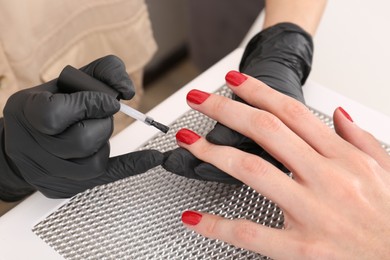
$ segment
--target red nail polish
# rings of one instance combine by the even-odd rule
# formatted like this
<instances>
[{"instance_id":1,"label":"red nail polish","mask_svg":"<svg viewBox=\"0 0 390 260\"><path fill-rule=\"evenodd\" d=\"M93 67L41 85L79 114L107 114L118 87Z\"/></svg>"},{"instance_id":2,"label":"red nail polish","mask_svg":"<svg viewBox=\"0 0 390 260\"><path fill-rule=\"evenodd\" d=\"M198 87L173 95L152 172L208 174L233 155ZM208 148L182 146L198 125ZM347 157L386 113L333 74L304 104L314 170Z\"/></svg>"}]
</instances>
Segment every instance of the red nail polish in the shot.
<instances>
[{"instance_id":1,"label":"red nail polish","mask_svg":"<svg viewBox=\"0 0 390 260\"><path fill-rule=\"evenodd\" d=\"M354 122L350 115L341 107L338 107L338 108L342 113L349 121Z\"/></svg>"},{"instance_id":2,"label":"red nail polish","mask_svg":"<svg viewBox=\"0 0 390 260\"><path fill-rule=\"evenodd\" d=\"M186 97L189 102L196 104L202 104L210 95L211 94L202 91L196 90L192 90L188 92L187 97Z\"/></svg>"},{"instance_id":3,"label":"red nail polish","mask_svg":"<svg viewBox=\"0 0 390 260\"><path fill-rule=\"evenodd\" d=\"M225 79L228 83L234 86L238 86L242 84L247 78L247 77L239 72L235 71L231 71L226 74Z\"/></svg>"},{"instance_id":4,"label":"red nail polish","mask_svg":"<svg viewBox=\"0 0 390 260\"><path fill-rule=\"evenodd\" d=\"M201 220L202 219L202 215L200 213L193 211L186 211L182 213L181 219L183 223L194 226L198 224Z\"/></svg>"},{"instance_id":5,"label":"red nail polish","mask_svg":"<svg viewBox=\"0 0 390 260\"><path fill-rule=\"evenodd\" d=\"M197 141L200 137L199 135L198 135L194 132L190 130L186 129L180 129L176 134L176 139L180 142L191 145L192 144Z\"/></svg>"}]
</instances>

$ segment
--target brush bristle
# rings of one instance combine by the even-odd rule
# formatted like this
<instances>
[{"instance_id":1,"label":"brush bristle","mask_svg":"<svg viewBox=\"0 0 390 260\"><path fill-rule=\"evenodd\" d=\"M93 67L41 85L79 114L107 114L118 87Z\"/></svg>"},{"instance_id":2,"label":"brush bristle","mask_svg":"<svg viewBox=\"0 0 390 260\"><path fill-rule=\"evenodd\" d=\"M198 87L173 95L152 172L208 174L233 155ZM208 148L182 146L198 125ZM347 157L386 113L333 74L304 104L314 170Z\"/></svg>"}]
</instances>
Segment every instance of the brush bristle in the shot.
<instances>
[{"instance_id":1,"label":"brush bristle","mask_svg":"<svg viewBox=\"0 0 390 260\"><path fill-rule=\"evenodd\" d=\"M169 127L160 123L156 121L152 121L154 122L151 122L151 125L155 127L164 133L167 133L169 131Z\"/></svg>"}]
</instances>

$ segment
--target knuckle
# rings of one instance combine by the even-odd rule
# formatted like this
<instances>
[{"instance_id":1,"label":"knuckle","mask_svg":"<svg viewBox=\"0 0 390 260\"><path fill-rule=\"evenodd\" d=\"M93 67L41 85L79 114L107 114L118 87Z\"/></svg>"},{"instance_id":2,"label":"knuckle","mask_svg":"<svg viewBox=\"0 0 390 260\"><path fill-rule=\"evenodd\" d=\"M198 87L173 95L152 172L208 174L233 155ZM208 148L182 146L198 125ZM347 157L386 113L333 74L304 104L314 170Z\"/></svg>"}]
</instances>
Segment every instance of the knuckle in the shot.
<instances>
[{"instance_id":1,"label":"knuckle","mask_svg":"<svg viewBox=\"0 0 390 260\"><path fill-rule=\"evenodd\" d=\"M103 57L102 61L107 62L109 64L113 64L121 66L124 66L124 64L122 60L117 56L112 54L110 54L108 55L104 57Z\"/></svg>"},{"instance_id":2,"label":"knuckle","mask_svg":"<svg viewBox=\"0 0 390 260\"><path fill-rule=\"evenodd\" d=\"M111 118L102 119L90 121L80 121L68 128L68 132L70 137L69 140L72 144L75 150L79 151L83 154L92 154L97 152L101 147L107 143L110 136L112 132L112 125Z\"/></svg>"},{"instance_id":3,"label":"knuckle","mask_svg":"<svg viewBox=\"0 0 390 260\"><path fill-rule=\"evenodd\" d=\"M255 156L247 155L241 159L241 160L240 164L242 168L242 169L245 173L249 173L258 175L262 176L266 174L268 170L268 168L265 162L261 159Z\"/></svg>"},{"instance_id":4,"label":"knuckle","mask_svg":"<svg viewBox=\"0 0 390 260\"><path fill-rule=\"evenodd\" d=\"M95 153L98 149L98 148L95 144L94 140L89 137L91 136L87 135L83 136L84 135L74 135L73 138L73 144L76 150L77 149L85 153L91 153L89 154Z\"/></svg>"},{"instance_id":5,"label":"knuckle","mask_svg":"<svg viewBox=\"0 0 390 260\"><path fill-rule=\"evenodd\" d=\"M197 151L194 151L200 159L207 160L207 158L211 158L216 154L214 153L213 152L213 145L212 145L208 143L204 143L198 147Z\"/></svg>"},{"instance_id":6,"label":"knuckle","mask_svg":"<svg viewBox=\"0 0 390 260\"><path fill-rule=\"evenodd\" d=\"M219 113L220 111L224 111L226 107L227 103L227 101L223 98L216 98L213 102L212 107L213 111Z\"/></svg>"},{"instance_id":7,"label":"knuckle","mask_svg":"<svg viewBox=\"0 0 390 260\"><path fill-rule=\"evenodd\" d=\"M366 157L364 160L362 160L364 172L371 176L375 173L379 172L382 168L378 162L373 158L366 155L363 156Z\"/></svg>"},{"instance_id":8,"label":"knuckle","mask_svg":"<svg viewBox=\"0 0 390 260\"><path fill-rule=\"evenodd\" d=\"M219 220L213 219L215 220L210 221L205 230L205 231L204 235L208 237L217 237L218 233Z\"/></svg>"},{"instance_id":9,"label":"knuckle","mask_svg":"<svg viewBox=\"0 0 390 260\"><path fill-rule=\"evenodd\" d=\"M310 110L304 105L301 103L297 101L293 100L293 102L286 102L283 108L283 112L293 119L295 119L305 117L310 114L311 114Z\"/></svg>"},{"instance_id":10,"label":"knuckle","mask_svg":"<svg viewBox=\"0 0 390 260\"><path fill-rule=\"evenodd\" d=\"M317 254L314 252L313 245L310 243L300 243L297 248L297 252L298 254L306 259L314 259L313 256Z\"/></svg>"},{"instance_id":11,"label":"knuckle","mask_svg":"<svg viewBox=\"0 0 390 260\"><path fill-rule=\"evenodd\" d=\"M334 259L335 256L333 255L332 250L327 249L327 247L316 241L312 242L308 241L301 241L297 246L297 255L298 255L303 259L314 259L312 260L319 259Z\"/></svg>"},{"instance_id":12,"label":"knuckle","mask_svg":"<svg viewBox=\"0 0 390 260\"><path fill-rule=\"evenodd\" d=\"M120 60L118 57L112 54L110 54L105 57L107 60L113 61L116 61Z\"/></svg>"},{"instance_id":13,"label":"knuckle","mask_svg":"<svg viewBox=\"0 0 390 260\"><path fill-rule=\"evenodd\" d=\"M275 132L279 130L281 126L282 122L275 116L269 113L262 111L259 113L255 113L251 116L250 120L250 124L252 125L251 129L258 129L258 127L262 127L261 128L271 132Z\"/></svg>"},{"instance_id":14,"label":"knuckle","mask_svg":"<svg viewBox=\"0 0 390 260\"><path fill-rule=\"evenodd\" d=\"M62 127L63 106L57 104L56 100L53 100L53 94L47 92L43 92L36 95L31 95L26 101L26 105L23 110L25 117L34 128L43 133L53 135L51 134L56 134L63 130Z\"/></svg>"},{"instance_id":15,"label":"knuckle","mask_svg":"<svg viewBox=\"0 0 390 260\"><path fill-rule=\"evenodd\" d=\"M377 161L375 159L368 155L363 153L358 153L348 156L348 155L345 157L351 161L355 162L353 166L354 166L354 168L359 170L362 174L367 173L372 176L372 173L377 172L381 167Z\"/></svg>"},{"instance_id":16,"label":"knuckle","mask_svg":"<svg viewBox=\"0 0 390 260\"><path fill-rule=\"evenodd\" d=\"M246 220L239 219L234 221L235 222L232 231L233 238L239 243L242 245L253 243L257 235L257 232L255 228L252 224L252 223Z\"/></svg>"}]
</instances>

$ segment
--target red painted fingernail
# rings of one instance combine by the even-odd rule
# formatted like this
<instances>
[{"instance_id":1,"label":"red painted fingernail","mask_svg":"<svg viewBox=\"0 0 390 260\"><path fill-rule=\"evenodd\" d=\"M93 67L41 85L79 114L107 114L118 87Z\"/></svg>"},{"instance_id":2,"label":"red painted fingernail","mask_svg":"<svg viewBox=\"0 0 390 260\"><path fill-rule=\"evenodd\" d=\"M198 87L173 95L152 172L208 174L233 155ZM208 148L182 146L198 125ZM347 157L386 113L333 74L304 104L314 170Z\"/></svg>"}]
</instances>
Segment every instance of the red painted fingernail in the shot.
<instances>
[{"instance_id":1,"label":"red painted fingernail","mask_svg":"<svg viewBox=\"0 0 390 260\"><path fill-rule=\"evenodd\" d=\"M186 129L180 129L176 134L176 139L180 142L191 145L192 144L197 141L200 137L199 135L198 135L194 132L190 130Z\"/></svg>"},{"instance_id":2,"label":"red painted fingernail","mask_svg":"<svg viewBox=\"0 0 390 260\"><path fill-rule=\"evenodd\" d=\"M202 215L200 213L193 211L186 211L182 213L181 219L183 223L194 226L198 224L201 220L202 219Z\"/></svg>"},{"instance_id":3,"label":"red painted fingernail","mask_svg":"<svg viewBox=\"0 0 390 260\"><path fill-rule=\"evenodd\" d=\"M238 86L242 84L247 78L246 76L237 71L231 71L226 74L225 79L228 83L234 86Z\"/></svg>"},{"instance_id":4,"label":"red painted fingernail","mask_svg":"<svg viewBox=\"0 0 390 260\"><path fill-rule=\"evenodd\" d=\"M338 107L338 108L342 113L349 121L354 122L350 115L341 107Z\"/></svg>"},{"instance_id":5,"label":"red painted fingernail","mask_svg":"<svg viewBox=\"0 0 390 260\"><path fill-rule=\"evenodd\" d=\"M187 97L186 97L189 102L196 104L202 104L210 95L211 94L202 91L196 90L192 90L188 92Z\"/></svg>"}]
</instances>

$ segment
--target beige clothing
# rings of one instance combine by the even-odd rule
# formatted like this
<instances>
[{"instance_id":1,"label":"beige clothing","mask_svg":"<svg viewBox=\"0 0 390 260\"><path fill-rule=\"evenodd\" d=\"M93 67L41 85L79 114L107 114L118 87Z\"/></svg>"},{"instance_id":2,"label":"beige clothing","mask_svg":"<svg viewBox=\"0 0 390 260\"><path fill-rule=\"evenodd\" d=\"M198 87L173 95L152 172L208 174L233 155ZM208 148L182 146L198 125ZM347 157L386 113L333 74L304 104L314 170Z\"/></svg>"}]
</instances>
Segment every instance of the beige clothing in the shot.
<instances>
[{"instance_id":1,"label":"beige clothing","mask_svg":"<svg viewBox=\"0 0 390 260\"><path fill-rule=\"evenodd\" d=\"M21 89L32 87L57 77L64 66L70 64L76 67L81 67L96 59L109 54L117 55L125 62L127 70L136 87L136 95L130 102L132 106L136 108L142 94L142 72L143 68L156 51L156 44L153 37L147 9L144 0L22 0L15 1L0 0L0 117L8 96ZM115 133L130 123L130 119L119 113L115 115ZM0 216L19 202L5 203L0 200Z\"/></svg>"},{"instance_id":2,"label":"beige clothing","mask_svg":"<svg viewBox=\"0 0 390 260\"><path fill-rule=\"evenodd\" d=\"M57 77L64 66L68 64L79 67L108 54L115 54L125 62L129 75L136 74L139 79L142 70L146 63L150 60L156 49L148 14L147 8L143 0L38 0L20 0L16 1L0 0L0 117L6 101L11 94L21 89L37 85ZM142 91L140 83L136 87L138 98Z\"/></svg>"}]
</instances>

